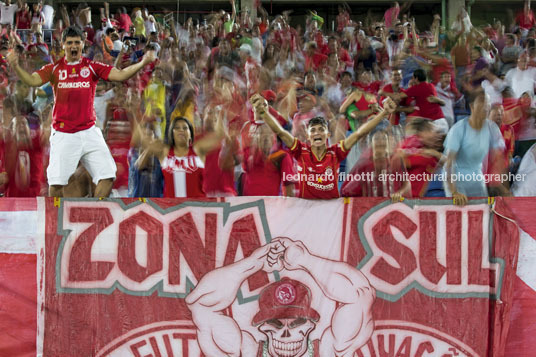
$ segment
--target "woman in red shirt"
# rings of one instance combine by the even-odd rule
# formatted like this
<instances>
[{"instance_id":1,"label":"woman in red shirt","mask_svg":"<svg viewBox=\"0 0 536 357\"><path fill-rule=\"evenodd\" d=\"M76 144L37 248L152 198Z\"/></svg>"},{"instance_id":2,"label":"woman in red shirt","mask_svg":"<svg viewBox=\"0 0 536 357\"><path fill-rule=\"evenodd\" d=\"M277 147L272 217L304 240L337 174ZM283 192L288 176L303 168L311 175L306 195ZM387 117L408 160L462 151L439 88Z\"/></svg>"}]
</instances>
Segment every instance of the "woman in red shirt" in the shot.
<instances>
[{"instance_id":1,"label":"woman in red shirt","mask_svg":"<svg viewBox=\"0 0 536 357\"><path fill-rule=\"evenodd\" d=\"M23 31L17 31L23 42L25 43L29 42L27 38L27 35L31 26L31 15L28 4L24 2L23 8L16 12L16 30L25 30Z\"/></svg>"}]
</instances>

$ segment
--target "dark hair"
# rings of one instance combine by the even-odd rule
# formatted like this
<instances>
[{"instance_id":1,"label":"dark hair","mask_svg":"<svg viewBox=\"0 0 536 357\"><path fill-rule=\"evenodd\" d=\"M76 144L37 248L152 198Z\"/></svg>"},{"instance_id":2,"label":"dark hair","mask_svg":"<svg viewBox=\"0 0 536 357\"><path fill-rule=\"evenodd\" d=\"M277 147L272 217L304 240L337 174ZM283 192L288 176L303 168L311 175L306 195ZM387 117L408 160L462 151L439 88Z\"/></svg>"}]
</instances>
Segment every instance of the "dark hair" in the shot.
<instances>
[{"instance_id":1,"label":"dark hair","mask_svg":"<svg viewBox=\"0 0 536 357\"><path fill-rule=\"evenodd\" d=\"M111 33L115 32L115 30L112 26L111 28L107 28L106 31L106 35L110 35Z\"/></svg>"},{"instance_id":2,"label":"dark hair","mask_svg":"<svg viewBox=\"0 0 536 357\"><path fill-rule=\"evenodd\" d=\"M413 129L416 133L420 133L420 132L432 130L434 129L434 125L432 124L431 120L424 118L419 117L412 119L407 125L408 129Z\"/></svg>"},{"instance_id":3,"label":"dark hair","mask_svg":"<svg viewBox=\"0 0 536 357\"><path fill-rule=\"evenodd\" d=\"M340 74L340 78L342 78L344 76L349 76L352 80L353 78L353 77L351 73L347 71L345 71Z\"/></svg>"},{"instance_id":4,"label":"dark hair","mask_svg":"<svg viewBox=\"0 0 536 357\"><path fill-rule=\"evenodd\" d=\"M469 105L473 105L475 101L481 98L486 98L486 95L483 89L479 89L474 91L468 96L468 101ZM505 87L505 89L501 92L504 93L508 88L509 90L509 87Z\"/></svg>"},{"instance_id":5,"label":"dark hair","mask_svg":"<svg viewBox=\"0 0 536 357\"><path fill-rule=\"evenodd\" d=\"M511 87L509 86L505 86L501 92L501 94L504 98L504 96L511 97L513 96L513 91Z\"/></svg>"},{"instance_id":6,"label":"dark hair","mask_svg":"<svg viewBox=\"0 0 536 357\"><path fill-rule=\"evenodd\" d=\"M83 31L77 26L70 26L65 29L62 34L62 41L65 42L67 37L80 37L83 42L85 39L85 37Z\"/></svg>"},{"instance_id":7,"label":"dark hair","mask_svg":"<svg viewBox=\"0 0 536 357\"><path fill-rule=\"evenodd\" d=\"M425 82L426 80L426 73L423 69L419 68L413 72L413 78L417 79L420 82Z\"/></svg>"},{"instance_id":8,"label":"dark hair","mask_svg":"<svg viewBox=\"0 0 536 357\"><path fill-rule=\"evenodd\" d=\"M328 126L328 124L324 117L319 116L311 118L307 124L307 128L309 128L315 125L321 125L327 128Z\"/></svg>"},{"instance_id":9,"label":"dark hair","mask_svg":"<svg viewBox=\"0 0 536 357\"><path fill-rule=\"evenodd\" d=\"M167 135L167 144L174 148L175 145L173 131L176 122L180 120L185 121L188 126L190 133L190 144L193 144L194 140L194 132L193 127L191 123L187 118L179 116L175 116L177 117L172 118L169 125Z\"/></svg>"}]
</instances>

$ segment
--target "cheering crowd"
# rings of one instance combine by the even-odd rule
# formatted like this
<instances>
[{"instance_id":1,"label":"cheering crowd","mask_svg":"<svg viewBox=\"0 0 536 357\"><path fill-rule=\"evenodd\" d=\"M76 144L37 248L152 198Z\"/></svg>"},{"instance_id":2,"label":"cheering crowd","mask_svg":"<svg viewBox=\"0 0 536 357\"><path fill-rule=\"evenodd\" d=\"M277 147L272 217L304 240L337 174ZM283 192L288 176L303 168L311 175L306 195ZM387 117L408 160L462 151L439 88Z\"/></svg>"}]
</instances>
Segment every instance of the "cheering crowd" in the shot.
<instances>
[{"instance_id":1,"label":"cheering crowd","mask_svg":"<svg viewBox=\"0 0 536 357\"><path fill-rule=\"evenodd\" d=\"M0 153L0 193L7 197L50 196L61 197L168 197L291 196L316 199L356 196L390 197L393 201L421 197L452 197L456 204L464 205L468 198L502 195L536 196L536 102L533 94L536 81L536 20L527 0L511 24L495 23L474 27L464 8L447 31L437 14L419 29L411 13L411 2L392 4L381 17L356 18L347 4L341 4L332 29L316 11L309 11L304 23L291 27L292 10L273 17L257 2L256 18L247 11L239 12L232 0L230 13L223 10L180 23L153 15L145 8L120 8L112 15L106 2L99 10L99 19L92 18L92 9L83 3L69 10L62 4L56 11L48 4L4 1L0 6L0 67L2 123Z\"/></svg>"}]
</instances>

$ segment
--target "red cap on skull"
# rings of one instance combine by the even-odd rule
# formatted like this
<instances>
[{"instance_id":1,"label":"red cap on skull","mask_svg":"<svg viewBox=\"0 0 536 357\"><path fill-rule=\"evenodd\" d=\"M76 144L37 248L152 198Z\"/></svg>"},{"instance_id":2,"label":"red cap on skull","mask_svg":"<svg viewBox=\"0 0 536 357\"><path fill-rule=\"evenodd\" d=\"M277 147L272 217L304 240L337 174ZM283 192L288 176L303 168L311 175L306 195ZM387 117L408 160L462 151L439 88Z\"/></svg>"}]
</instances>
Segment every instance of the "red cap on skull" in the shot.
<instances>
[{"instance_id":1,"label":"red cap on skull","mask_svg":"<svg viewBox=\"0 0 536 357\"><path fill-rule=\"evenodd\" d=\"M317 311L311 308L311 292L307 286L298 281L285 277L280 281L269 285L261 291L259 301L259 312L253 318L252 323L254 326L259 325L268 320L272 319L295 318L307 318L317 322L320 317Z\"/></svg>"}]
</instances>

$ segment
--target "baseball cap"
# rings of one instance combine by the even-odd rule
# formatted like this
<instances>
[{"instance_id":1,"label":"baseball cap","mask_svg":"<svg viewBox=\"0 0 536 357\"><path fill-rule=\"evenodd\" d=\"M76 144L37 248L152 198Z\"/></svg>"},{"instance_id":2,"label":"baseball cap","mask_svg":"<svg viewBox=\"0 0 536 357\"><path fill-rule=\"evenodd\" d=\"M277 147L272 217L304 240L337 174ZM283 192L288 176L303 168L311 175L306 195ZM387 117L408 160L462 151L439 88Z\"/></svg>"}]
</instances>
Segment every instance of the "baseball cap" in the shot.
<instances>
[{"instance_id":1,"label":"baseball cap","mask_svg":"<svg viewBox=\"0 0 536 357\"><path fill-rule=\"evenodd\" d=\"M297 318L307 318L317 322L320 317L317 311L311 307L311 292L307 286L296 280L285 277L278 282L270 284L261 291L259 301L259 312L253 317L252 324L256 326L272 319Z\"/></svg>"},{"instance_id":2,"label":"baseball cap","mask_svg":"<svg viewBox=\"0 0 536 357\"><path fill-rule=\"evenodd\" d=\"M265 90L261 92L261 95L268 101L272 101L276 99L276 97L277 97L275 92L271 90Z\"/></svg>"}]
</instances>

